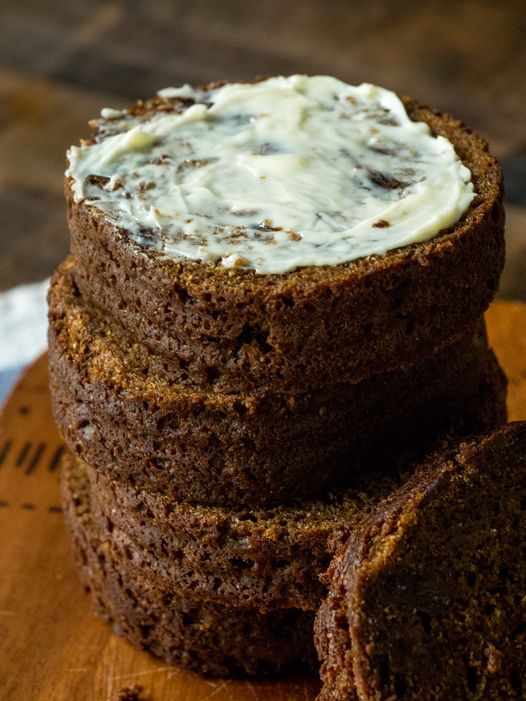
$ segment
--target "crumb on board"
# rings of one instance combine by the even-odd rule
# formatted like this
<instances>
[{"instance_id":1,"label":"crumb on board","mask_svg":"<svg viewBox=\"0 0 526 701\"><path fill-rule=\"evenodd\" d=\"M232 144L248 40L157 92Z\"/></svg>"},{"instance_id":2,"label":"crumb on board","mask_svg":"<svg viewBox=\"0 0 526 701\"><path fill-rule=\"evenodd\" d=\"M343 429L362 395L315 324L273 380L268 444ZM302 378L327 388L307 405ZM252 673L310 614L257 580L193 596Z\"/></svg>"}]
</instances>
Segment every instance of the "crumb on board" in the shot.
<instances>
[{"instance_id":1,"label":"crumb on board","mask_svg":"<svg viewBox=\"0 0 526 701\"><path fill-rule=\"evenodd\" d=\"M128 686L121 689L118 693L115 701L149 701L151 700L144 695L144 690L142 686L138 684L134 684L133 686Z\"/></svg>"}]
</instances>

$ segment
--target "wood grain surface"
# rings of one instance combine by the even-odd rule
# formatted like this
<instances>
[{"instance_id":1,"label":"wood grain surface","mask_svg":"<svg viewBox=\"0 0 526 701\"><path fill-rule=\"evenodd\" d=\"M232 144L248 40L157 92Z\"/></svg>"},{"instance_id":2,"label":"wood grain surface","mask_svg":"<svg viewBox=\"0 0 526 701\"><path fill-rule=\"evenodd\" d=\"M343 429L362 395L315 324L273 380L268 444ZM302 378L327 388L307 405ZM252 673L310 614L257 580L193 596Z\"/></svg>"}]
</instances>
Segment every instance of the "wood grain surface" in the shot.
<instances>
[{"instance_id":1,"label":"wood grain surface","mask_svg":"<svg viewBox=\"0 0 526 701\"><path fill-rule=\"evenodd\" d=\"M57 468L62 446L51 419L47 386L47 368L45 355L27 371L7 401L0 419L0 701L118 701L120 692L125 688L140 684L148 701L309 701L315 698L319 684L313 681L260 682L204 680L180 668L167 666L114 635L110 626L92 616L88 598L78 580L72 564L60 513ZM490 340L509 379L509 416L511 420L526 419L526 304L496 301L487 314Z\"/></svg>"},{"instance_id":2,"label":"wood grain surface","mask_svg":"<svg viewBox=\"0 0 526 701\"><path fill-rule=\"evenodd\" d=\"M508 257L500 293L501 297L526 299L526 76L526 2L522 0L399 0L369 0L365 3L352 0L267 0L262 4L238 0L158 0L144 3L127 0L68 0L26 0L0 4L0 289L48 275L66 253L69 245L62 191L65 150L86 134L87 121L98 114L102 106L124 106L134 99L151 95L161 87L187 82L250 79L259 74L328 73L350 82L373 81L460 117L487 138L504 167L506 186Z\"/></svg>"}]
</instances>

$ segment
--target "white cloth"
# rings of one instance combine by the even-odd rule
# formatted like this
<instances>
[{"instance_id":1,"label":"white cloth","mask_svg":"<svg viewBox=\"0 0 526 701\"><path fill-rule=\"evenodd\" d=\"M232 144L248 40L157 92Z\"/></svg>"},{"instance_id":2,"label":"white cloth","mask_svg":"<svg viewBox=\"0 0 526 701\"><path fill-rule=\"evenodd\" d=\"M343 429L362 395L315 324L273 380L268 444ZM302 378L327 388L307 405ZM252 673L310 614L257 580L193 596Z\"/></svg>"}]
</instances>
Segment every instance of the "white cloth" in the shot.
<instances>
[{"instance_id":1,"label":"white cloth","mask_svg":"<svg viewBox=\"0 0 526 701\"><path fill-rule=\"evenodd\" d=\"M18 286L0 294L0 403L8 391L21 368L31 362L47 348L47 314L46 295L49 284L49 279L42 282Z\"/></svg>"}]
</instances>

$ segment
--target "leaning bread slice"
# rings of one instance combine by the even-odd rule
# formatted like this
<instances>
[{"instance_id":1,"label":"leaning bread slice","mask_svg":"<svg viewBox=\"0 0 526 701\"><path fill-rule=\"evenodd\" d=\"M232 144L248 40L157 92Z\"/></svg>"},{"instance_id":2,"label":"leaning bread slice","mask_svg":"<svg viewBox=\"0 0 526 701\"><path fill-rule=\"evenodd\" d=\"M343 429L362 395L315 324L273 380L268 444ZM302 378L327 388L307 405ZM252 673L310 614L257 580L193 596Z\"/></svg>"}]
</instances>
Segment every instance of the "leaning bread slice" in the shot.
<instances>
[{"instance_id":1,"label":"leaning bread slice","mask_svg":"<svg viewBox=\"0 0 526 701\"><path fill-rule=\"evenodd\" d=\"M359 381L371 374L414 362L419 356L448 343L483 313L494 295L504 259L501 171L484 140L451 116L438 113L407 99L391 112L384 105L397 97L374 86L359 86L382 95L351 110L352 87L329 78L326 98L308 106L308 116L295 131L290 129L290 111L280 109L283 95L304 99L311 84L306 76L293 76L269 87L270 102L254 113L238 96L249 94L247 86L229 85L166 93L164 97L137 103L127 113L108 113L94 124L92 137L70 151L66 192L73 253L79 262L75 280L84 296L120 322L134 337L165 356L181 382L211 385L221 392L248 391L261 386L290 389ZM436 160L413 158L412 132L425 131L428 125L432 142L447 138L470 177L475 196L467 208L441 226L439 212L431 211L423 217L425 229L437 224L432 238L409 243L391 243L395 227L384 217L365 223L371 244L358 257L328 264L313 253L327 249L326 239L335 241L332 253L342 246L338 221L351 220L364 193L397 207L407 203L405 241L413 235L415 209L406 192L421 185ZM266 251L281 265L278 238L288 247L303 246L310 232L302 228L287 231L279 213L271 224L257 212L269 205L264 183L274 183L277 191L287 190L289 170L300 184L299 193L288 195L287 210L294 208L307 229L329 220L326 238L312 246L313 255L281 272L260 272L243 264L236 245L250 234L248 247L267 241ZM236 184L227 214L240 225L216 226L216 240L206 234L216 221L200 207L202 194L228 180L239 163L246 164L247 181L256 176L256 187L245 196L245 181ZM300 139L303 129L321 111L327 119L334 114L335 126L318 129L313 139L304 133L305 151L291 151L291 134ZM177 144L166 154L168 136L155 132L171 117L186 129L192 120L200 129L187 140L170 131ZM350 134L367 131L358 153L352 151L350 142L334 143L336 133L356 123ZM189 211L189 219L175 224L168 215L159 220L159 207L172 211L182 196L181 208ZM235 90L239 112L221 121L220 107ZM193 259L174 253L174 246L203 241ZM231 159L213 180L221 144L228 143ZM219 261L208 259L227 234L231 253ZM450 178L431 188L438 209L443 202ZM326 173L297 166L317 159L335 166ZM206 134L217 124L230 132L211 143ZM276 131L257 136L270 118ZM310 184L309 195L298 202L306 178ZM174 190L163 190L161 183L176 182ZM346 196L358 182L355 199ZM181 187L189 182L195 184L182 194ZM244 196L248 204L243 209L237 200ZM328 181L334 188L323 198ZM257 84L254 91L262 93L265 84ZM405 122L422 124L408 130ZM273 175L285 173L285 183Z\"/></svg>"},{"instance_id":2,"label":"leaning bread slice","mask_svg":"<svg viewBox=\"0 0 526 701\"><path fill-rule=\"evenodd\" d=\"M324 686L319 699L374 701L389 699L449 701L453 699L496 701L525 698L526 684L526 543L524 524L526 513L526 422L516 422L434 457L379 507L374 517L355 531L332 564L329 573L331 593L317 615L316 642L323 663L321 672Z\"/></svg>"}]
</instances>

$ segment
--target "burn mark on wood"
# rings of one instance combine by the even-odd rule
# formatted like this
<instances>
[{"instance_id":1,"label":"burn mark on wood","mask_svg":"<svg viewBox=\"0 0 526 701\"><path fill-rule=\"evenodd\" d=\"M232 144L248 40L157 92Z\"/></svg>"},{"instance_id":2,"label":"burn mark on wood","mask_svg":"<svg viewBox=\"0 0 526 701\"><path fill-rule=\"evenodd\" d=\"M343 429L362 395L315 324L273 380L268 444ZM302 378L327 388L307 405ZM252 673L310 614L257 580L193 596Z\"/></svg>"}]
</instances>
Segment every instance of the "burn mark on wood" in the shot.
<instances>
[{"instance_id":1,"label":"burn mark on wood","mask_svg":"<svg viewBox=\"0 0 526 701\"><path fill-rule=\"evenodd\" d=\"M5 460L6 459L12 445L12 441L11 440L7 440L2 447L0 451L0 467L2 466Z\"/></svg>"},{"instance_id":2,"label":"burn mark on wood","mask_svg":"<svg viewBox=\"0 0 526 701\"><path fill-rule=\"evenodd\" d=\"M40 442L36 448L25 470L26 474L31 474L36 468L44 450L47 444Z\"/></svg>"},{"instance_id":3,"label":"burn mark on wood","mask_svg":"<svg viewBox=\"0 0 526 701\"><path fill-rule=\"evenodd\" d=\"M17 457L15 464L16 467L21 467L23 464L31 447L31 443L27 442L22 446L22 447Z\"/></svg>"},{"instance_id":4,"label":"burn mark on wood","mask_svg":"<svg viewBox=\"0 0 526 701\"><path fill-rule=\"evenodd\" d=\"M49 471L53 472L58 467L61 458L64 451L64 445L62 444L57 447L52 456L49 463L48 467Z\"/></svg>"}]
</instances>

